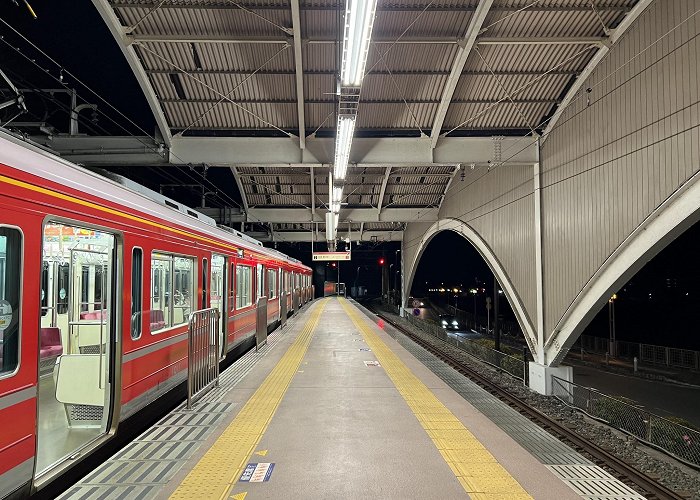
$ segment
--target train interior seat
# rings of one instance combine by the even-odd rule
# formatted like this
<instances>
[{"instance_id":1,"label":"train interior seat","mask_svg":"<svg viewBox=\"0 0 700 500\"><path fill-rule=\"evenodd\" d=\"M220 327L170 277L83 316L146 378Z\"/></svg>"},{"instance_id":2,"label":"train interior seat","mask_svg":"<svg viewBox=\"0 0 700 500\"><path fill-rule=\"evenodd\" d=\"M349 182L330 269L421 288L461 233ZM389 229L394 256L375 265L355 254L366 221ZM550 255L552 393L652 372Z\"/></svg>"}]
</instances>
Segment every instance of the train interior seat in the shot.
<instances>
[{"instance_id":1,"label":"train interior seat","mask_svg":"<svg viewBox=\"0 0 700 500\"><path fill-rule=\"evenodd\" d=\"M150 330L153 331L159 330L165 327L164 315L162 310L157 309L150 311Z\"/></svg>"},{"instance_id":2,"label":"train interior seat","mask_svg":"<svg viewBox=\"0 0 700 500\"><path fill-rule=\"evenodd\" d=\"M51 358L59 356L63 354L63 348L62 346L60 329L56 327L42 327L40 330L40 359Z\"/></svg>"},{"instance_id":3,"label":"train interior seat","mask_svg":"<svg viewBox=\"0 0 700 500\"><path fill-rule=\"evenodd\" d=\"M98 310L90 312L80 312L80 320L102 320L108 318L108 312L105 310Z\"/></svg>"}]
</instances>

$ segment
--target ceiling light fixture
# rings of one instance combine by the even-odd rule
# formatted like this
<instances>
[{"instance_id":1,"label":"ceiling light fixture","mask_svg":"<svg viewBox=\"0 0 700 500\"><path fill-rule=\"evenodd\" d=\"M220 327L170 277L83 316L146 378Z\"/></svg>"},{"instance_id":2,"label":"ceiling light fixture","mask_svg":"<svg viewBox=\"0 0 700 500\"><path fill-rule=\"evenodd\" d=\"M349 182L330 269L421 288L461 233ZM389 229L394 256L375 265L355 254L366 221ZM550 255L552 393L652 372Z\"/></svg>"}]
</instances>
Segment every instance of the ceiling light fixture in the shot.
<instances>
[{"instance_id":1,"label":"ceiling light fixture","mask_svg":"<svg viewBox=\"0 0 700 500\"><path fill-rule=\"evenodd\" d=\"M341 81L343 86L360 86L364 75L365 68L376 8L376 0L346 0L345 29L343 43L343 53L341 75Z\"/></svg>"},{"instance_id":2,"label":"ceiling light fixture","mask_svg":"<svg viewBox=\"0 0 700 500\"><path fill-rule=\"evenodd\" d=\"M335 147L334 179L341 180L345 178L348 164L350 151L355 124L355 117L340 116L338 120Z\"/></svg>"}]
</instances>

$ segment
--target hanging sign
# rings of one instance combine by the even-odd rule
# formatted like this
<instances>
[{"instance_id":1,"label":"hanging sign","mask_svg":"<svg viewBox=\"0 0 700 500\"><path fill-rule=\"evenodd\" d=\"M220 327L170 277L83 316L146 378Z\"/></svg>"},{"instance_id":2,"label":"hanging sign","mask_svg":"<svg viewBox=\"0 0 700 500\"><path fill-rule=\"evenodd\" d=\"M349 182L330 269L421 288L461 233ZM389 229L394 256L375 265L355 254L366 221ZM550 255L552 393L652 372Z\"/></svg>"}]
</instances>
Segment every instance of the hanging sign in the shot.
<instances>
[{"instance_id":1,"label":"hanging sign","mask_svg":"<svg viewBox=\"0 0 700 500\"><path fill-rule=\"evenodd\" d=\"M312 252L312 261L351 261L351 251L345 251L343 252Z\"/></svg>"}]
</instances>

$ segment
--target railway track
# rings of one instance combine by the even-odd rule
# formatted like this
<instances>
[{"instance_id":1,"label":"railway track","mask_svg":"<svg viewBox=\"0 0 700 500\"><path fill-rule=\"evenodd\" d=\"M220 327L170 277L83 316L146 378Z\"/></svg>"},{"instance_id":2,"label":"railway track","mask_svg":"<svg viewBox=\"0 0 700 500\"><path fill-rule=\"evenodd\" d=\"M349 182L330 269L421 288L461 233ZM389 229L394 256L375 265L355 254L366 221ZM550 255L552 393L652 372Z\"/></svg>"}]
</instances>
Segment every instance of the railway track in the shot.
<instances>
[{"instance_id":1,"label":"railway track","mask_svg":"<svg viewBox=\"0 0 700 500\"><path fill-rule=\"evenodd\" d=\"M588 441L564 425L539 411L471 368L453 356L435 347L379 311L373 310L375 314L415 342L439 358L524 415L555 436L565 441L577 451L584 453L590 457L594 463L605 468L610 471L620 480L628 484L636 485L648 499L657 499L662 500L671 499L684 500L689 497L680 494L660 483L654 478L640 471L632 465L601 447Z\"/></svg>"}]
</instances>

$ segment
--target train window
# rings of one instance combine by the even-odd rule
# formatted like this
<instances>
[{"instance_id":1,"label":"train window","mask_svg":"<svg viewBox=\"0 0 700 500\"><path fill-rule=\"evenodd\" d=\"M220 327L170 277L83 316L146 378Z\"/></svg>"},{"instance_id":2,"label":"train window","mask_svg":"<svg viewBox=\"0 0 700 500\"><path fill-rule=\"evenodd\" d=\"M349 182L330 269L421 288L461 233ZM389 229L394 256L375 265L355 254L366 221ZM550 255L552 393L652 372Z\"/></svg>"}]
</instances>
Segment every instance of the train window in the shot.
<instances>
[{"instance_id":1,"label":"train window","mask_svg":"<svg viewBox=\"0 0 700 500\"><path fill-rule=\"evenodd\" d=\"M20 304L22 265L22 235L18 230L6 227L0 227L0 376L14 372L19 364Z\"/></svg>"},{"instance_id":2,"label":"train window","mask_svg":"<svg viewBox=\"0 0 700 500\"><path fill-rule=\"evenodd\" d=\"M194 282L192 278L194 267L194 260L191 258L154 253L152 256L151 265L152 286L153 292L151 299L151 332L186 323L192 308L192 302L194 294Z\"/></svg>"},{"instance_id":3,"label":"train window","mask_svg":"<svg viewBox=\"0 0 700 500\"><path fill-rule=\"evenodd\" d=\"M68 310L68 299L70 292L70 284L69 273L70 267L68 263L63 263L58 265L58 294L56 306L57 306L57 314L67 314Z\"/></svg>"},{"instance_id":4,"label":"train window","mask_svg":"<svg viewBox=\"0 0 700 500\"><path fill-rule=\"evenodd\" d=\"M267 274L268 292L268 298L271 299L275 298L277 296L276 270L268 270Z\"/></svg>"},{"instance_id":5,"label":"train window","mask_svg":"<svg viewBox=\"0 0 700 500\"><path fill-rule=\"evenodd\" d=\"M189 315L192 311L193 305L193 297L195 296L193 275L194 265L193 259L181 257L174 257L174 272L176 277L177 285L174 289L174 304L173 325L177 325L185 323L189 320Z\"/></svg>"},{"instance_id":6,"label":"train window","mask_svg":"<svg viewBox=\"0 0 700 500\"><path fill-rule=\"evenodd\" d=\"M49 285L49 265L47 262L43 262L42 268L41 279L40 308L41 306L41 316L44 317L47 315L48 311Z\"/></svg>"},{"instance_id":7,"label":"train window","mask_svg":"<svg viewBox=\"0 0 700 500\"><path fill-rule=\"evenodd\" d=\"M94 281L94 298L93 302L94 306L94 310L98 310L106 308L106 301L107 297L103 292L104 281L106 277L106 269L102 266L95 266L94 269L95 274Z\"/></svg>"},{"instance_id":8,"label":"train window","mask_svg":"<svg viewBox=\"0 0 700 500\"><path fill-rule=\"evenodd\" d=\"M229 296L229 314L233 313L235 306L235 288L236 266L232 265L230 267L230 279L228 283L229 290L228 294Z\"/></svg>"},{"instance_id":9,"label":"train window","mask_svg":"<svg viewBox=\"0 0 700 500\"><path fill-rule=\"evenodd\" d=\"M252 305L252 269L250 266L236 265L236 309L238 309Z\"/></svg>"},{"instance_id":10,"label":"train window","mask_svg":"<svg viewBox=\"0 0 700 500\"><path fill-rule=\"evenodd\" d=\"M142 307L143 279L143 251L139 248L134 248L132 254L131 309L131 338L135 340L141 338L142 321L141 317Z\"/></svg>"},{"instance_id":11,"label":"train window","mask_svg":"<svg viewBox=\"0 0 700 500\"><path fill-rule=\"evenodd\" d=\"M208 261L205 257L202 261L202 301L201 308L206 310L208 302L207 300L208 290Z\"/></svg>"},{"instance_id":12,"label":"train window","mask_svg":"<svg viewBox=\"0 0 700 500\"><path fill-rule=\"evenodd\" d=\"M265 277L264 271L264 267L262 264L258 264L257 267L256 283L257 295L258 298L266 296L264 279Z\"/></svg>"}]
</instances>

